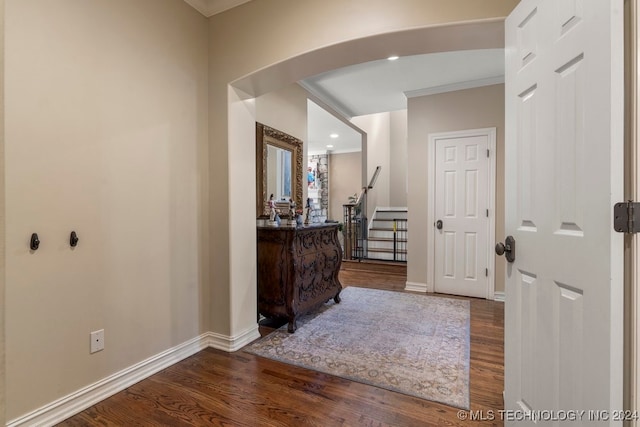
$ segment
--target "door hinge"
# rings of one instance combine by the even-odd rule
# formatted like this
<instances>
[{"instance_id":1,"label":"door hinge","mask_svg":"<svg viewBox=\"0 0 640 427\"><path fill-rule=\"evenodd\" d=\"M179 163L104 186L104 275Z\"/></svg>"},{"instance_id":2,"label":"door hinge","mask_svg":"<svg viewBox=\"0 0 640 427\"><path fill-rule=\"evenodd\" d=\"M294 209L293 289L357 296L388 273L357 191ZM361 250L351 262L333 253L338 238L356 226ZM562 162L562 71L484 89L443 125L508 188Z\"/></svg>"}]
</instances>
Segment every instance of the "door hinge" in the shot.
<instances>
[{"instance_id":1,"label":"door hinge","mask_svg":"<svg viewBox=\"0 0 640 427\"><path fill-rule=\"evenodd\" d=\"M488 268L486 268L485 271L485 276L488 277Z\"/></svg>"},{"instance_id":2,"label":"door hinge","mask_svg":"<svg viewBox=\"0 0 640 427\"><path fill-rule=\"evenodd\" d=\"M490 151L491 150L487 149L486 154L487 154L487 158L491 157L490 156Z\"/></svg>"},{"instance_id":3,"label":"door hinge","mask_svg":"<svg viewBox=\"0 0 640 427\"><path fill-rule=\"evenodd\" d=\"M631 234L640 232L640 203L631 201L616 203L614 206L614 229L616 232L627 233Z\"/></svg>"},{"instance_id":4,"label":"door hinge","mask_svg":"<svg viewBox=\"0 0 640 427\"><path fill-rule=\"evenodd\" d=\"M486 209L486 216L488 219L489 215L489 209Z\"/></svg>"}]
</instances>

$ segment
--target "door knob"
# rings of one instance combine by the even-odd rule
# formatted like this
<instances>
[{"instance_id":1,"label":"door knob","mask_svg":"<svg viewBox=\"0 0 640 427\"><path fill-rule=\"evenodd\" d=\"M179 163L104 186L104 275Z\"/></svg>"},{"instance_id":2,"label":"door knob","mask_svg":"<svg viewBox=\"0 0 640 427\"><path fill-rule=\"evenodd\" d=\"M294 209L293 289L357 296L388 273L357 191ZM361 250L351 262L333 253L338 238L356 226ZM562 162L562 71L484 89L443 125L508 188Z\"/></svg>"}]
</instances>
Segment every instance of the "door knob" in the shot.
<instances>
[{"instance_id":1,"label":"door knob","mask_svg":"<svg viewBox=\"0 0 640 427\"><path fill-rule=\"evenodd\" d=\"M511 236L507 236L504 244L500 242L500 243L496 244L495 249L496 254L500 256L504 254L508 262L515 262L515 239Z\"/></svg>"},{"instance_id":2,"label":"door knob","mask_svg":"<svg viewBox=\"0 0 640 427\"><path fill-rule=\"evenodd\" d=\"M436 224L436 228L439 230L441 230L443 228L443 224L442 220L437 220Z\"/></svg>"}]
</instances>

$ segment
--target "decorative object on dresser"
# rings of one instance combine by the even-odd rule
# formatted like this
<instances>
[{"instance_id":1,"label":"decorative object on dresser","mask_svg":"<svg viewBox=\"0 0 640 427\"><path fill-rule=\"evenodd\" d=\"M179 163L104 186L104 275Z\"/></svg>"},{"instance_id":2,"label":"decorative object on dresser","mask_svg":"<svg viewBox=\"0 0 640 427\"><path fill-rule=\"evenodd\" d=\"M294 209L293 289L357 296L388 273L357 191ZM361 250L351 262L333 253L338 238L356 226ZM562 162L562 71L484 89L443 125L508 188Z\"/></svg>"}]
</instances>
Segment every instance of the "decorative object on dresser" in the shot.
<instances>
[{"instance_id":1,"label":"decorative object on dresser","mask_svg":"<svg viewBox=\"0 0 640 427\"><path fill-rule=\"evenodd\" d=\"M258 312L268 318L280 318L288 320L288 332L295 332L297 317L316 309L329 300L333 298L336 303L340 303L340 293L342 289L338 276L342 260L342 250L338 240L338 224L319 224L305 227L257 227L257 258Z\"/></svg>"}]
</instances>

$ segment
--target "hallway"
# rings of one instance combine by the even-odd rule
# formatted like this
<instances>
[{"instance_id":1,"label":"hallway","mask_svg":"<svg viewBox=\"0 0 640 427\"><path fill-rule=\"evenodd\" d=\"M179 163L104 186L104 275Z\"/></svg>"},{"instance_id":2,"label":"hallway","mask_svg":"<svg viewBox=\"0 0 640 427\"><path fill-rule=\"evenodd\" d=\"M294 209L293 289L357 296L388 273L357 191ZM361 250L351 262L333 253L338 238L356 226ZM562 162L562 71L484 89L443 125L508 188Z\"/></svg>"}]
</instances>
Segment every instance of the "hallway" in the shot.
<instances>
[{"instance_id":1,"label":"hallway","mask_svg":"<svg viewBox=\"0 0 640 427\"><path fill-rule=\"evenodd\" d=\"M227 353L209 348L170 367L63 422L61 426L116 425L160 425L183 426L221 425L304 426L365 425L426 426L464 426L469 422L459 419L458 409L262 358L240 351ZM502 409L503 371L503 336L504 326L503 303L471 298L471 342L470 391L471 411L481 411L486 416L492 412L498 419L475 423L479 425L503 425L498 412ZM345 266L340 275L343 286L357 286L398 291L403 290L407 275L403 268L384 266ZM262 335L272 330L262 326Z\"/></svg>"}]
</instances>

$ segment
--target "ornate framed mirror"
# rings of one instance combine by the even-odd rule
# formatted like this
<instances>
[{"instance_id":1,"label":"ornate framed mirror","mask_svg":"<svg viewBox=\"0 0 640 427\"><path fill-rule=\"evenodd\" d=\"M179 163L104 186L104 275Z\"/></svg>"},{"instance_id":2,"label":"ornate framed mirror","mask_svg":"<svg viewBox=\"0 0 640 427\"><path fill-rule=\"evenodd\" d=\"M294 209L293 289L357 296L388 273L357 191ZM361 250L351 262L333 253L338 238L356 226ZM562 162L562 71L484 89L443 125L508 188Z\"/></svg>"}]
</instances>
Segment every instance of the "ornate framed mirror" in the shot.
<instances>
[{"instance_id":1,"label":"ornate framed mirror","mask_svg":"<svg viewBox=\"0 0 640 427\"><path fill-rule=\"evenodd\" d=\"M256 209L257 217L268 216L268 200L272 194L276 203L287 203L291 197L298 208L303 208L302 199L303 190L302 183L303 141L299 139L260 123L256 123Z\"/></svg>"}]
</instances>

